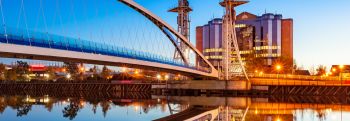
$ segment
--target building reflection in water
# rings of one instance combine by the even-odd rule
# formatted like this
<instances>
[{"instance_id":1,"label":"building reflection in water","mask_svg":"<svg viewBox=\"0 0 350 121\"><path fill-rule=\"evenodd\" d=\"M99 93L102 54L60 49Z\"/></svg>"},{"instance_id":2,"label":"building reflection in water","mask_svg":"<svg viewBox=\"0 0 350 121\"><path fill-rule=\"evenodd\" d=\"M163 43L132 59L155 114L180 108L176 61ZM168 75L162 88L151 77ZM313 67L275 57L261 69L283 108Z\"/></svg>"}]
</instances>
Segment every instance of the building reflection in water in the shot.
<instances>
[{"instance_id":1,"label":"building reflection in water","mask_svg":"<svg viewBox=\"0 0 350 121\"><path fill-rule=\"evenodd\" d=\"M269 96L264 98L244 97L202 97L180 96L173 96L171 97L166 97L171 101L181 103L188 106L188 108L184 109L177 114L172 115L158 119L158 121L171 120L180 120L203 121L341 121L344 119L349 119L350 104L348 102L349 99L340 97L315 97L311 96L301 97L296 96L284 97L278 96L280 97ZM197 115L192 115L191 112L197 112ZM343 117L346 113L348 117Z\"/></svg>"},{"instance_id":2,"label":"building reflection in water","mask_svg":"<svg viewBox=\"0 0 350 121\"><path fill-rule=\"evenodd\" d=\"M61 111L61 118L73 120L78 116L83 109L90 108L93 114L102 113L103 117L114 114L107 113L115 107L126 107L123 111L127 113L132 111L140 115L156 115L149 112L162 113L167 112L167 115L159 116L154 116L154 120L162 121L169 120L213 121L331 121L335 120L339 121L349 117L350 105L347 98L333 97L274 97L265 97L261 98L247 97L203 97L199 96L195 97L187 96L152 96L148 94L132 93L134 94L104 93L103 94L95 93L89 94L85 92L80 92L72 94L43 94L39 93L19 94L4 94L0 96L0 117L5 112L7 107L17 112L16 117L23 117L36 113L32 110L34 106L41 106L50 113L55 108L60 107Z\"/></svg>"}]
</instances>

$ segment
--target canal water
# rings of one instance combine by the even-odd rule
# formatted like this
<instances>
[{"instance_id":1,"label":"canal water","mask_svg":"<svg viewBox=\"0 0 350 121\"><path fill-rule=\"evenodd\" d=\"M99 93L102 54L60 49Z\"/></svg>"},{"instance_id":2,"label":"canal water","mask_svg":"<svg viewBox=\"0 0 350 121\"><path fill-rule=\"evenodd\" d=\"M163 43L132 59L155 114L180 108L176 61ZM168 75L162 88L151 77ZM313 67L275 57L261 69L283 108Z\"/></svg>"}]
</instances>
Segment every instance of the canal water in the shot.
<instances>
[{"instance_id":1,"label":"canal water","mask_svg":"<svg viewBox=\"0 0 350 121\"><path fill-rule=\"evenodd\" d=\"M223 96L158 96L149 94L137 93L123 93L73 92L60 92L60 94L43 92L26 92L16 93L0 92L0 121L149 121L158 119L169 120L183 120L187 119L201 121L209 120L230 121L323 121L350 121L350 108L349 99L345 97L329 97L297 96L253 96L245 97Z\"/></svg>"}]
</instances>

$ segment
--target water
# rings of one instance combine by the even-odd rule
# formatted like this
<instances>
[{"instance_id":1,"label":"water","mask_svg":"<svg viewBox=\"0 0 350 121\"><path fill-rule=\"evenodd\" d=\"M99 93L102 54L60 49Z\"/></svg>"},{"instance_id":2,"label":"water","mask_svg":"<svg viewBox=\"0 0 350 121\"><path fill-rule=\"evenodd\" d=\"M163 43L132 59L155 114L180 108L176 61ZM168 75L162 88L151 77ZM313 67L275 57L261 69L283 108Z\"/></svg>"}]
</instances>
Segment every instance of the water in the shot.
<instances>
[{"instance_id":1,"label":"water","mask_svg":"<svg viewBox=\"0 0 350 121\"><path fill-rule=\"evenodd\" d=\"M0 121L36 121L40 120L55 121L148 121L166 117L174 113L173 118L178 120L189 119L198 116L196 119L205 120L209 119L222 120L230 119L231 120L241 121L245 118L245 121L350 121L350 105L347 98L341 97L309 97L297 96L287 97L275 96L253 97L218 97L196 96L158 96L141 93L121 93L73 92L62 92L58 93L36 92L30 92L10 93L6 93L0 93ZM174 118L177 114L184 114L179 117Z\"/></svg>"}]
</instances>

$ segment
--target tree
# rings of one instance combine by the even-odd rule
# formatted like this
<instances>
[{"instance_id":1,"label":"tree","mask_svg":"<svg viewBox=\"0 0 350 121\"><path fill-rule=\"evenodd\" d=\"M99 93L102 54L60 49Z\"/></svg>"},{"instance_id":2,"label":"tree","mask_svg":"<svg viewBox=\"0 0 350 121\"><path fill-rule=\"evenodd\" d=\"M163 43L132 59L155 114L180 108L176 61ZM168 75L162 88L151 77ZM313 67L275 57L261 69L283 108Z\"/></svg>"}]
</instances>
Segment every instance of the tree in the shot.
<instances>
[{"instance_id":1,"label":"tree","mask_svg":"<svg viewBox=\"0 0 350 121\"><path fill-rule=\"evenodd\" d=\"M309 71L311 75L316 75L316 70L314 65L313 64L310 68L309 66Z\"/></svg>"},{"instance_id":2,"label":"tree","mask_svg":"<svg viewBox=\"0 0 350 121\"><path fill-rule=\"evenodd\" d=\"M62 111L63 115L63 117L70 118L68 119L72 120L76 117L79 110L80 110L79 105L79 103L75 102L71 102L70 104L65 107Z\"/></svg>"},{"instance_id":3,"label":"tree","mask_svg":"<svg viewBox=\"0 0 350 121\"><path fill-rule=\"evenodd\" d=\"M13 69L15 69L17 74L19 74L19 76L18 80L21 81L27 81L28 79L28 74L30 74L29 65L27 62L21 61L17 61L17 67Z\"/></svg>"},{"instance_id":4,"label":"tree","mask_svg":"<svg viewBox=\"0 0 350 121\"><path fill-rule=\"evenodd\" d=\"M29 112L30 110L31 112L32 105L30 104L24 104L18 107L17 108L17 116L20 117L27 115Z\"/></svg>"},{"instance_id":5,"label":"tree","mask_svg":"<svg viewBox=\"0 0 350 121\"><path fill-rule=\"evenodd\" d=\"M317 71L316 75L319 76L324 75L326 72L326 66L320 65L319 65L316 70Z\"/></svg>"},{"instance_id":6,"label":"tree","mask_svg":"<svg viewBox=\"0 0 350 121\"><path fill-rule=\"evenodd\" d=\"M15 69L9 69L11 70L7 70L5 73L5 79L11 81L16 81L17 79L17 73Z\"/></svg>"},{"instance_id":7,"label":"tree","mask_svg":"<svg viewBox=\"0 0 350 121\"><path fill-rule=\"evenodd\" d=\"M5 80L5 78L6 66L4 64L0 64L0 81L3 80Z\"/></svg>"},{"instance_id":8,"label":"tree","mask_svg":"<svg viewBox=\"0 0 350 121\"><path fill-rule=\"evenodd\" d=\"M54 80L56 78L55 69L54 67L48 67L46 71L47 75L48 73L48 78L46 79L50 80Z\"/></svg>"},{"instance_id":9,"label":"tree","mask_svg":"<svg viewBox=\"0 0 350 121\"><path fill-rule=\"evenodd\" d=\"M101 77L106 80L110 78L111 74L111 70L106 67L108 66L104 66L101 73Z\"/></svg>"},{"instance_id":10,"label":"tree","mask_svg":"<svg viewBox=\"0 0 350 121\"><path fill-rule=\"evenodd\" d=\"M254 52L250 54L246 57L246 62L245 66L247 70L247 72L254 73L256 71L264 71L266 72L268 70L265 65L264 58L258 57L257 58L255 52Z\"/></svg>"},{"instance_id":11,"label":"tree","mask_svg":"<svg viewBox=\"0 0 350 121\"><path fill-rule=\"evenodd\" d=\"M92 75L91 79L93 80L97 80L99 77L98 73L98 69L96 65L92 68L91 67L89 71L90 73L91 71Z\"/></svg>"},{"instance_id":12,"label":"tree","mask_svg":"<svg viewBox=\"0 0 350 121\"><path fill-rule=\"evenodd\" d=\"M69 62L64 62L64 67L65 67L67 72L71 75L72 78L76 79L79 75L79 68L77 63Z\"/></svg>"}]
</instances>

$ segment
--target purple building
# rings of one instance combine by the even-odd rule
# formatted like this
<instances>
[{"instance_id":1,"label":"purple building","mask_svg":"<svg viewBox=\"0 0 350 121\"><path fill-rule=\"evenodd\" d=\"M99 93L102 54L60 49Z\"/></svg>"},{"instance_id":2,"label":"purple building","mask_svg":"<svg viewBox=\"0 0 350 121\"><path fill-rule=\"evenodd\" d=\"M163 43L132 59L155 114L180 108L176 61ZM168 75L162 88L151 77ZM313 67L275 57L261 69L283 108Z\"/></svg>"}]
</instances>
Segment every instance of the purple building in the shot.
<instances>
[{"instance_id":1,"label":"purple building","mask_svg":"<svg viewBox=\"0 0 350 121\"><path fill-rule=\"evenodd\" d=\"M293 19L283 19L281 14L276 14L266 13L261 16L257 16L247 12L243 12L237 16L236 26L235 27L237 31L236 32L241 55L243 62L249 54L253 54L255 57L264 58L264 65L272 65L274 60L275 59L283 56L292 60L293 58ZM196 44L198 49L203 52L204 56L211 61L214 66L219 67L222 59L222 18L216 18L210 21L206 25L200 26L196 28Z\"/></svg>"}]
</instances>

